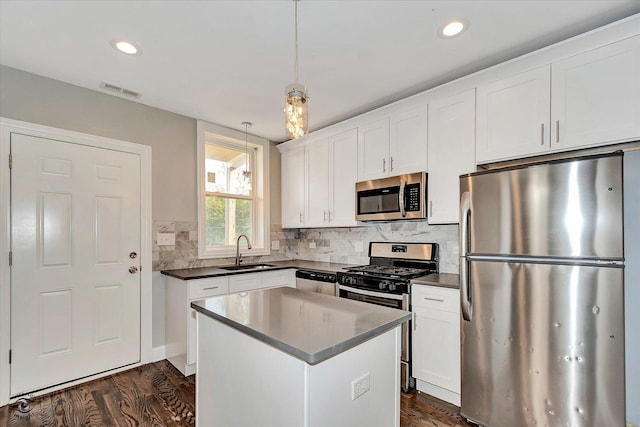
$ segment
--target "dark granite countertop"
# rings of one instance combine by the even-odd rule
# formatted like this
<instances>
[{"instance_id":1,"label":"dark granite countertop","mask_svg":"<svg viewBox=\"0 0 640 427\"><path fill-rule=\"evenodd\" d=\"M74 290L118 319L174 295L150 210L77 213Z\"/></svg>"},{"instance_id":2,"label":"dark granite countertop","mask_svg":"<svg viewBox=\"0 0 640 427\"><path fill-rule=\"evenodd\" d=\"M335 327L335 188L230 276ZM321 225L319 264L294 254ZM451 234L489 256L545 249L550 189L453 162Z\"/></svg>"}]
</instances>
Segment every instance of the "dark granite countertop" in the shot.
<instances>
[{"instance_id":1,"label":"dark granite countertop","mask_svg":"<svg viewBox=\"0 0 640 427\"><path fill-rule=\"evenodd\" d=\"M441 273L439 274L433 274L427 275L417 278L411 280L411 285L425 285L458 289L460 288L459 278L458 274Z\"/></svg>"},{"instance_id":2,"label":"dark granite countertop","mask_svg":"<svg viewBox=\"0 0 640 427\"><path fill-rule=\"evenodd\" d=\"M399 325L411 318L410 312L287 287L279 287L227 295L191 302L192 309L257 339L309 364L317 364L358 345Z\"/></svg>"},{"instance_id":3,"label":"dark granite countertop","mask_svg":"<svg viewBox=\"0 0 640 427\"><path fill-rule=\"evenodd\" d=\"M161 273L165 275L184 280L188 280L230 275L251 273L293 268L298 269L303 269L334 273L341 270L350 264L344 264L320 262L303 260L296 260L294 261L270 261L260 262L260 264L267 264L271 266L258 269L232 270L225 270L218 266L190 268L171 270L162 270Z\"/></svg>"}]
</instances>

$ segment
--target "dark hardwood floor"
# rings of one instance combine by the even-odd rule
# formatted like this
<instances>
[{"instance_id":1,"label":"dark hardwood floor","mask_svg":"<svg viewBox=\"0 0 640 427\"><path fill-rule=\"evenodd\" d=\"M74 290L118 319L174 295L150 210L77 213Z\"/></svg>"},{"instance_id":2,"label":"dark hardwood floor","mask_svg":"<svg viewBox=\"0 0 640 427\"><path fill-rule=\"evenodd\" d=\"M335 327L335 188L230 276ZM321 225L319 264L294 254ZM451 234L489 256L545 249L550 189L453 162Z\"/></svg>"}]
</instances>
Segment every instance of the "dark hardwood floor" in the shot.
<instances>
[{"instance_id":1,"label":"dark hardwood floor","mask_svg":"<svg viewBox=\"0 0 640 427\"><path fill-rule=\"evenodd\" d=\"M136 368L117 374L36 398L28 402L28 407L21 407L17 404L0 407L0 427L74 427L79 426L88 427L107 426L174 427L195 425L195 376L185 377L166 361L161 361ZM401 427L444 426L469 426L458 414L456 407L421 393L414 392L401 395Z\"/></svg>"}]
</instances>

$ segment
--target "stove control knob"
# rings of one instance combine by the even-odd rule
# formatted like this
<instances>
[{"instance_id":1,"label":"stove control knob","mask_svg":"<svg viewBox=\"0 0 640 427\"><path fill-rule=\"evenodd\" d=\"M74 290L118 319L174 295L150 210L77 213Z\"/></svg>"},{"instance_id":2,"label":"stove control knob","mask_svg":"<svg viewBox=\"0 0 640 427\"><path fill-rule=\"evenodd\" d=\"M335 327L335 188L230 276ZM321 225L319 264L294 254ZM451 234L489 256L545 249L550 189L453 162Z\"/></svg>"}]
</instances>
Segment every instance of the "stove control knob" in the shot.
<instances>
[{"instance_id":1,"label":"stove control knob","mask_svg":"<svg viewBox=\"0 0 640 427\"><path fill-rule=\"evenodd\" d=\"M384 290L386 286L385 282L383 281L382 281L378 284L378 288L381 290Z\"/></svg>"},{"instance_id":2,"label":"stove control knob","mask_svg":"<svg viewBox=\"0 0 640 427\"><path fill-rule=\"evenodd\" d=\"M396 289L396 285L394 284L389 284L388 289L391 291L395 291Z\"/></svg>"}]
</instances>

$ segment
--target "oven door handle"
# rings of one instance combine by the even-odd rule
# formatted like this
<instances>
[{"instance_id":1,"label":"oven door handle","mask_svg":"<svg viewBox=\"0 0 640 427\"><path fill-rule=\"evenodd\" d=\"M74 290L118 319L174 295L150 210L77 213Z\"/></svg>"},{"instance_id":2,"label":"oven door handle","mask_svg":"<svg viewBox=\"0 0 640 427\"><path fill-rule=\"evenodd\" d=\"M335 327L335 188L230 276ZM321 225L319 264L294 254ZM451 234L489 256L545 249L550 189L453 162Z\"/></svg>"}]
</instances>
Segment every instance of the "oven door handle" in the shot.
<instances>
[{"instance_id":1,"label":"oven door handle","mask_svg":"<svg viewBox=\"0 0 640 427\"><path fill-rule=\"evenodd\" d=\"M401 181L400 189L399 194L399 203L400 211L401 215L404 219L407 215L405 204L405 189L407 182L407 180L403 178Z\"/></svg>"},{"instance_id":2,"label":"oven door handle","mask_svg":"<svg viewBox=\"0 0 640 427\"><path fill-rule=\"evenodd\" d=\"M394 294L379 292L374 292L342 285L340 285L338 289L373 297L384 298L402 301L403 297L402 295Z\"/></svg>"}]
</instances>

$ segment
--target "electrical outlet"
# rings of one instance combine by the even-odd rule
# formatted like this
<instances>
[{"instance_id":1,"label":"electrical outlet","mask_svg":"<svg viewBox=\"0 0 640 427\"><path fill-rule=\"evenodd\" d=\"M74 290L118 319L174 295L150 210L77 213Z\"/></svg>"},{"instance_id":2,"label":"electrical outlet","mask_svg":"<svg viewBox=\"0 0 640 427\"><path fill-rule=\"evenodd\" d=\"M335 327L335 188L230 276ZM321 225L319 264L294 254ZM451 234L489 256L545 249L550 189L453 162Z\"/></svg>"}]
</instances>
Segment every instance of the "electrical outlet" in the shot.
<instances>
[{"instance_id":1,"label":"electrical outlet","mask_svg":"<svg viewBox=\"0 0 640 427\"><path fill-rule=\"evenodd\" d=\"M352 381L351 386L351 390L352 400L356 399L365 393L370 389L370 373L368 372L360 377Z\"/></svg>"},{"instance_id":2,"label":"electrical outlet","mask_svg":"<svg viewBox=\"0 0 640 427\"><path fill-rule=\"evenodd\" d=\"M310 243L309 241L309 248L311 249L315 249L316 247L316 243L315 241L311 241Z\"/></svg>"},{"instance_id":3,"label":"electrical outlet","mask_svg":"<svg viewBox=\"0 0 640 427\"><path fill-rule=\"evenodd\" d=\"M273 240L275 241L271 241L271 249L274 250L279 250L280 246L279 241L277 240Z\"/></svg>"},{"instance_id":4,"label":"electrical outlet","mask_svg":"<svg viewBox=\"0 0 640 427\"><path fill-rule=\"evenodd\" d=\"M175 233L159 233L161 232L157 233L157 245L160 246L170 246L175 245Z\"/></svg>"},{"instance_id":5,"label":"electrical outlet","mask_svg":"<svg viewBox=\"0 0 640 427\"><path fill-rule=\"evenodd\" d=\"M353 242L354 246L354 251L358 253L360 253L364 252L364 245L362 241L355 241Z\"/></svg>"}]
</instances>

